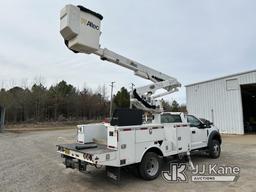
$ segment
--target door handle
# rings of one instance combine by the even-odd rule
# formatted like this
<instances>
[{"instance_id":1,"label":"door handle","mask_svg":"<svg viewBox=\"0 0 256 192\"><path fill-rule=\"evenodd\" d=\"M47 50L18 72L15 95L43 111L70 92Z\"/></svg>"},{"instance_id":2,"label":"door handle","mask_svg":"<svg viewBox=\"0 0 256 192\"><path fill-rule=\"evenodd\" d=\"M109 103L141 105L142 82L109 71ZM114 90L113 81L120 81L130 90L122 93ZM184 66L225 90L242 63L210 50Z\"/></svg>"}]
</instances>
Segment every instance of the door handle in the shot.
<instances>
[{"instance_id":1,"label":"door handle","mask_svg":"<svg viewBox=\"0 0 256 192\"><path fill-rule=\"evenodd\" d=\"M196 132L197 131L192 131L192 134L195 134Z\"/></svg>"}]
</instances>

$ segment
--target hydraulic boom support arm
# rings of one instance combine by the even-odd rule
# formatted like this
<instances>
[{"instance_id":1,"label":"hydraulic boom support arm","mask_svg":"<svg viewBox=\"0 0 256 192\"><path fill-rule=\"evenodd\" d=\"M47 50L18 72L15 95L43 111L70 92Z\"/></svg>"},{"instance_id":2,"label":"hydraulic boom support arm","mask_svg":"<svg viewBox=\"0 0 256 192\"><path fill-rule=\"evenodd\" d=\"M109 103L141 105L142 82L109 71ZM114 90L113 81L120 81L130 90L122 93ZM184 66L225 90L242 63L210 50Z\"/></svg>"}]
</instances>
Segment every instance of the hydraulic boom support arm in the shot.
<instances>
[{"instance_id":1,"label":"hydraulic boom support arm","mask_svg":"<svg viewBox=\"0 0 256 192\"><path fill-rule=\"evenodd\" d=\"M152 80L153 84L141 87L136 88L131 95L131 102L134 107L144 110L148 111L157 112L161 112L161 105L155 101L156 98L172 93L178 90L181 85L176 79L132 60L118 54L105 48L105 49L100 48L99 42L100 34L100 23L103 18L101 15L81 6L66 5L64 9L62 9L60 19L61 17L61 27L60 31L63 37L68 48L77 53L83 53L90 54L92 53L99 56L103 60L110 62L134 71L135 75L148 80ZM158 89L164 89L165 92L157 95L153 95Z\"/></svg>"}]
</instances>

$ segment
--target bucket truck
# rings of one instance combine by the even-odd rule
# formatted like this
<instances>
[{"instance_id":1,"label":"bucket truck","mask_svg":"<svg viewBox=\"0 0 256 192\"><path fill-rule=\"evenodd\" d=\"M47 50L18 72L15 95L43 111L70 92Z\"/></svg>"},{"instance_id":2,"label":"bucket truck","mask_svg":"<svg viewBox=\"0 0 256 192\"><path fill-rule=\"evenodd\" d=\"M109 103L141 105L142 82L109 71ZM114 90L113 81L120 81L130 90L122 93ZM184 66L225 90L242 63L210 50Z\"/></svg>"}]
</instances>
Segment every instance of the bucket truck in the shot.
<instances>
[{"instance_id":1,"label":"bucket truck","mask_svg":"<svg viewBox=\"0 0 256 192\"><path fill-rule=\"evenodd\" d=\"M131 93L131 109L118 109L114 113L110 123L79 125L77 127L77 141L74 143L57 145L57 150L65 160L66 168L77 168L81 171L86 171L87 165L92 165L96 167L106 166L106 170L107 176L116 182L120 182L120 168L125 167L135 167L141 177L146 180L151 180L157 178L161 172L162 160L163 158L177 155L188 154L193 150L203 150L208 151L211 157L218 158L220 154L221 137L217 128L212 125L206 125L197 118L193 116L181 113L163 112L161 101L155 99L170 94L178 90L181 84L174 78L116 53L100 46L101 24L103 16L82 6L67 5L61 10L60 19L60 32L67 47L73 52L78 53L93 54L99 56L101 60L118 65L133 71L135 75L154 82L148 85L136 88ZM143 112L152 113L152 122L143 122ZM165 92L156 95L156 91L161 89Z\"/></svg>"}]
</instances>

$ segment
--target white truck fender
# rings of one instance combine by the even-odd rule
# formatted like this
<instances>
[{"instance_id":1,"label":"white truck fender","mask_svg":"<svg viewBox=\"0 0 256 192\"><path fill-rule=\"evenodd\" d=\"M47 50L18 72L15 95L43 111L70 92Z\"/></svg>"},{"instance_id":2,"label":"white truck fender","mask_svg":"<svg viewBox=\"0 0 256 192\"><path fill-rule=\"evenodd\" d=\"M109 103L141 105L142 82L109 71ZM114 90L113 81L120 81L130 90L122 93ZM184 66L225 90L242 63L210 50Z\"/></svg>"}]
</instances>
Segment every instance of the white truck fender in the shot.
<instances>
[{"instance_id":1,"label":"white truck fender","mask_svg":"<svg viewBox=\"0 0 256 192\"><path fill-rule=\"evenodd\" d=\"M150 146L146 149L145 150L139 158L140 159L138 159L140 163L144 155L148 152L153 152L159 155L160 156L164 156L163 153L162 149L159 147L155 145L151 145L153 146Z\"/></svg>"}]
</instances>

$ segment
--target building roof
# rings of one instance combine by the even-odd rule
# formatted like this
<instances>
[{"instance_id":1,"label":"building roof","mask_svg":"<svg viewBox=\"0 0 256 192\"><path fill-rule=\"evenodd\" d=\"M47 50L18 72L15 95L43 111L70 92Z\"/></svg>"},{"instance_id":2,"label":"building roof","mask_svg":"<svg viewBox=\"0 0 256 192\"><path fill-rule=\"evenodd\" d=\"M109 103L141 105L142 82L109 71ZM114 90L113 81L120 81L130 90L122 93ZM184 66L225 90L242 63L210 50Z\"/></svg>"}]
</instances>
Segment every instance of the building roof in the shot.
<instances>
[{"instance_id":1,"label":"building roof","mask_svg":"<svg viewBox=\"0 0 256 192\"><path fill-rule=\"evenodd\" d=\"M191 86L205 83L214 81L228 78L232 78L233 77L242 75L250 73L256 72L256 68L255 70L252 70L244 72L233 74L225 76L223 76L221 77L208 80L199 82L186 85L184 86L187 87Z\"/></svg>"}]
</instances>

